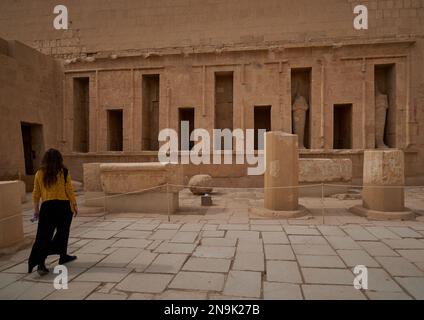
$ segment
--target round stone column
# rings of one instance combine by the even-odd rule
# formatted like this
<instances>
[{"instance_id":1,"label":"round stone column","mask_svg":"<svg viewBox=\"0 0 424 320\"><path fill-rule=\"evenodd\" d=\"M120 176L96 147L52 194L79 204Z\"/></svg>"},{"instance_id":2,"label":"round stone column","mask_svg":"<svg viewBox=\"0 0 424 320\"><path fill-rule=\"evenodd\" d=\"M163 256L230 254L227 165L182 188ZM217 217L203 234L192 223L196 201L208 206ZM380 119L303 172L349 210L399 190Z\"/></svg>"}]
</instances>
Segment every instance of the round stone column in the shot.
<instances>
[{"instance_id":1,"label":"round stone column","mask_svg":"<svg viewBox=\"0 0 424 320\"><path fill-rule=\"evenodd\" d=\"M364 153L363 176L363 190L362 194L363 204L352 208L351 211L357 214L373 219L383 220L398 219L413 219L416 215L409 209L405 208L404 203L404 187L405 183L404 170L404 156L403 151L392 149L390 150L366 150Z\"/></svg>"},{"instance_id":2,"label":"round stone column","mask_svg":"<svg viewBox=\"0 0 424 320\"><path fill-rule=\"evenodd\" d=\"M305 210L298 202L298 196L299 192L298 187L299 168L298 145L298 139L297 135L288 134L283 132L267 132L265 135L265 159L266 169L264 175L264 208L255 208L251 211L263 215L269 216L290 217L296 217L305 214Z\"/></svg>"}]
</instances>

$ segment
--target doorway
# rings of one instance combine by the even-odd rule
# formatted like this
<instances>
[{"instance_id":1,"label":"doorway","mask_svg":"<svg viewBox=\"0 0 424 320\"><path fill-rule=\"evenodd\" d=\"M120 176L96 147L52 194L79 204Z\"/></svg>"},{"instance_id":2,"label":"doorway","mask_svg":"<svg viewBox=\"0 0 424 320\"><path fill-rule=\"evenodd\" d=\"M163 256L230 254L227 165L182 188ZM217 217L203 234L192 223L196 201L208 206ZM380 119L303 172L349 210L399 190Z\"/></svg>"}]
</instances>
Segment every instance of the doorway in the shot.
<instances>
[{"instance_id":1,"label":"doorway","mask_svg":"<svg viewBox=\"0 0 424 320\"><path fill-rule=\"evenodd\" d=\"M108 151L123 151L123 109L118 109L116 110L107 110L108 132Z\"/></svg>"},{"instance_id":2,"label":"doorway","mask_svg":"<svg viewBox=\"0 0 424 320\"><path fill-rule=\"evenodd\" d=\"M184 146L182 142L183 140L181 128L181 123L184 121L189 123L189 136L188 138L189 142L188 147L190 151L194 146L194 141L189 140L192 132L193 132L194 128L195 111L194 108L180 108L179 111L179 126L180 150L184 151L188 151L186 146Z\"/></svg>"},{"instance_id":3,"label":"doorway","mask_svg":"<svg viewBox=\"0 0 424 320\"><path fill-rule=\"evenodd\" d=\"M334 107L333 130L333 149L352 149L352 104L335 104Z\"/></svg>"},{"instance_id":4,"label":"doorway","mask_svg":"<svg viewBox=\"0 0 424 320\"><path fill-rule=\"evenodd\" d=\"M38 124L34 124L22 122L21 125L21 131L22 135L23 147L25 167L25 175L31 175L35 174L36 170L41 166L41 162L44 148L43 133L42 125Z\"/></svg>"},{"instance_id":5,"label":"doorway","mask_svg":"<svg viewBox=\"0 0 424 320\"><path fill-rule=\"evenodd\" d=\"M254 109L254 128L255 132L254 137L254 146L255 150L263 150L264 148L264 135L258 136L259 129L264 129L268 132L269 131L271 131L271 106L255 106Z\"/></svg>"}]
</instances>

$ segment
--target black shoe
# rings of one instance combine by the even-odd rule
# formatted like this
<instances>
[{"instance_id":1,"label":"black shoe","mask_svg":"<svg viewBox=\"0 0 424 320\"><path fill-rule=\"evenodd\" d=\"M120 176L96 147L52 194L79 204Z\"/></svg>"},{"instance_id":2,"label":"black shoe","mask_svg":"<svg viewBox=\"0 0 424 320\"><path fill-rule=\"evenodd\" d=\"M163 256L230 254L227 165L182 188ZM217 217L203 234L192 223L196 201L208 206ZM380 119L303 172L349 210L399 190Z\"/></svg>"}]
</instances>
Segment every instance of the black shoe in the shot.
<instances>
[{"instance_id":1,"label":"black shoe","mask_svg":"<svg viewBox=\"0 0 424 320\"><path fill-rule=\"evenodd\" d=\"M77 256L66 255L62 257L59 260L59 265L62 265L75 260L77 259Z\"/></svg>"},{"instance_id":2,"label":"black shoe","mask_svg":"<svg viewBox=\"0 0 424 320\"><path fill-rule=\"evenodd\" d=\"M45 267L47 266L43 265L38 265L37 271L40 276L43 276L48 274L49 273L49 269Z\"/></svg>"},{"instance_id":3,"label":"black shoe","mask_svg":"<svg viewBox=\"0 0 424 320\"><path fill-rule=\"evenodd\" d=\"M28 263L28 272L29 274L33 272L33 270L36 265Z\"/></svg>"}]
</instances>

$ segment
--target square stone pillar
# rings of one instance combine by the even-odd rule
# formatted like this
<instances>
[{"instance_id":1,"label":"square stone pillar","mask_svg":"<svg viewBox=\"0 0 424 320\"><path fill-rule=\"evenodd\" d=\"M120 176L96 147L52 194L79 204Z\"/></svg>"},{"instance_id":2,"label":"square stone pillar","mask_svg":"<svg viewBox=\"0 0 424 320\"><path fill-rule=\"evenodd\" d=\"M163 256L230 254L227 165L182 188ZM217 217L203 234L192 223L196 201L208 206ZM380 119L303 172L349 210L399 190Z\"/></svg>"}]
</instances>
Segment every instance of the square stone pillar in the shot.
<instances>
[{"instance_id":1,"label":"square stone pillar","mask_svg":"<svg viewBox=\"0 0 424 320\"><path fill-rule=\"evenodd\" d=\"M0 249L8 248L21 243L24 239L21 204L21 187L19 181L1 181L0 184Z\"/></svg>"},{"instance_id":2,"label":"square stone pillar","mask_svg":"<svg viewBox=\"0 0 424 320\"><path fill-rule=\"evenodd\" d=\"M410 219L415 217L412 211L404 207L404 186L405 182L404 171L404 154L402 150L389 149L385 150L366 150L364 153L363 176L363 190L362 194L363 202L362 206L351 207L351 211L360 215L366 216L372 219L384 220L395 219Z\"/></svg>"},{"instance_id":3,"label":"square stone pillar","mask_svg":"<svg viewBox=\"0 0 424 320\"><path fill-rule=\"evenodd\" d=\"M274 131L265 133L265 160L266 168L264 176L264 205L265 209L254 209L252 211L262 215L273 216L283 216L288 218L303 215L305 210L298 203L298 191L299 168L298 145L298 136L278 131Z\"/></svg>"}]
</instances>

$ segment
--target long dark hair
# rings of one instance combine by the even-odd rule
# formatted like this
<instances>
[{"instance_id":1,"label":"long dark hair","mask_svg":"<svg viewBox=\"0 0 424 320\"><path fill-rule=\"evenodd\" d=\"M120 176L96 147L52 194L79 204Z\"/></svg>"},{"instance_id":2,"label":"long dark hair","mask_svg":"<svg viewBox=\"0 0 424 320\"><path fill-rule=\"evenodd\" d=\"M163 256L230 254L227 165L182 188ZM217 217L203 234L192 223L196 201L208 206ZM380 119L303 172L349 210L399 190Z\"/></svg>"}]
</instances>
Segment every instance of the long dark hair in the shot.
<instances>
[{"instance_id":1,"label":"long dark hair","mask_svg":"<svg viewBox=\"0 0 424 320\"><path fill-rule=\"evenodd\" d=\"M57 176L60 171L64 168L63 162L63 158L61 154L58 150L51 148L46 151L44 155L42 160L41 169L43 172L43 182L46 187L53 185L57 182Z\"/></svg>"}]
</instances>

